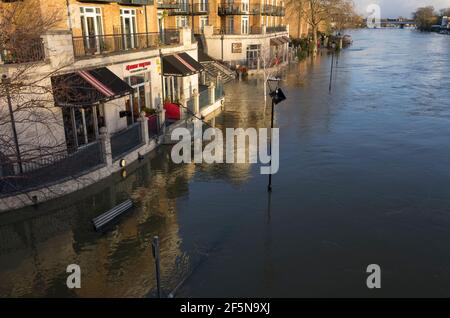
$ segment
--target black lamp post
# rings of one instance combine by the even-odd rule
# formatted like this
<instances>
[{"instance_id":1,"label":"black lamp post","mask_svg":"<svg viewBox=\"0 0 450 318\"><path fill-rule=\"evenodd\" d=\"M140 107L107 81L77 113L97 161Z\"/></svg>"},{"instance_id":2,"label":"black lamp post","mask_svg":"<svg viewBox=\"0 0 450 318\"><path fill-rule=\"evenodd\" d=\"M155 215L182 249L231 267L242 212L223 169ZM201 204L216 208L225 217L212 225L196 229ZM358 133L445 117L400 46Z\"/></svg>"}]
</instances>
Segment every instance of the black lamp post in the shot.
<instances>
[{"instance_id":1,"label":"black lamp post","mask_svg":"<svg viewBox=\"0 0 450 318\"><path fill-rule=\"evenodd\" d=\"M18 160L19 169L20 173L23 173L23 170L21 157L19 145L18 141L18 137L16 128L14 115L12 105L10 93L9 89L10 89L11 80L6 75L2 75L1 83L2 81L2 83L5 87L6 96L10 115L10 119L12 128L13 135L15 144L17 160Z\"/></svg>"},{"instance_id":2,"label":"black lamp post","mask_svg":"<svg viewBox=\"0 0 450 318\"><path fill-rule=\"evenodd\" d=\"M269 147L269 152L270 160L269 165L271 168L272 158L272 134L274 122L274 106L279 103L285 100L287 98L286 97L279 86L279 81L281 81L281 79L277 78L268 78L267 83L269 87L269 95L272 99L271 120L270 142ZM269 178L268 188L268 192L272 192L272 171L270 171ZM276 88L272 90L271 85L270 87L270 82L276 82Z\"/></svg>"}]
</instances>

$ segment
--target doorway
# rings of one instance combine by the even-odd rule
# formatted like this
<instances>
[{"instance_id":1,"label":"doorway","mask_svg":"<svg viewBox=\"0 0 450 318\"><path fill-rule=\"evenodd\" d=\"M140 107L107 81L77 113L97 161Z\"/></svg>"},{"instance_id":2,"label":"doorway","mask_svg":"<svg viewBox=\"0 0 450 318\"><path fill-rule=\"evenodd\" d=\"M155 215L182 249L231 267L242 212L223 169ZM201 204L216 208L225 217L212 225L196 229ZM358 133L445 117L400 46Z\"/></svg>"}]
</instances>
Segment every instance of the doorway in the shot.
<instances>
[{"instance_id":1,"label":"doorway","mask_svg":"<svg viewBox=\"0 0 450 318\"><path fill-rule=\"evenodd\" d=\"M82 28L83 39L85 50L93 53L100 52L101 38L103 34L102 17L100 8L90 7L80 7L81 26Z\"/></svg>"},{"instance_id":2,"label":"doorway","mask_svg":"<svg viewBox=\"0 0 450 318\"><path fill-rule=\"evenodd\" d=\"M136 32L137 34L136 21L136 9L120 9L122 31L124 44L124 49L131 49L137 47L137 39Z\"/></svg>"}]
</instances>

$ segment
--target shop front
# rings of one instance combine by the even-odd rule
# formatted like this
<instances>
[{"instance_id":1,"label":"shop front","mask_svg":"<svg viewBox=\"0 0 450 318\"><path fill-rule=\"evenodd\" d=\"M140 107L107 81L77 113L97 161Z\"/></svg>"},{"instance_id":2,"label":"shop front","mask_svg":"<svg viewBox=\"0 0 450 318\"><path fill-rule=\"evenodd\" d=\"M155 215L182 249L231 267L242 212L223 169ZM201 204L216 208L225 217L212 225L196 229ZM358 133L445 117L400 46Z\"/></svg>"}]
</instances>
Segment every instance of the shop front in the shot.
<instances>
[{"instance_id":1,"label":"shop front","mask_svg":"<svg viewBox=\"0 0 450 318\"><path fill-rule=\"evenodd\" d=\"M107 68L103 67L101 68L86 70L82 70L75 72L61 75L53 76L51 80L55 105L61 107L67 150L70 152L76 151L78 148L98 140L100 128L106 126L105 117L106 107L105 103L128 95L132 95L133 91L132 87L118 77Z\"/></svg>"}]
</instances>

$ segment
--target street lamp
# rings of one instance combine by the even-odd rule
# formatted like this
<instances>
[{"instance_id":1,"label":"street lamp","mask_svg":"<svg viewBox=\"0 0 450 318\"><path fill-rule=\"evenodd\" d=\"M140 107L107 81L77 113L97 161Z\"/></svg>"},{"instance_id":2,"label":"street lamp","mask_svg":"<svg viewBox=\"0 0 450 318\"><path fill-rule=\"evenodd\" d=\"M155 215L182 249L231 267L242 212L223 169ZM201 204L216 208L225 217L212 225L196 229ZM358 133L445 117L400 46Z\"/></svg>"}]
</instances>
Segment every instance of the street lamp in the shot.
<instances>
[{"instance_id":1,"label":"street lamp","mask_svg":"<svg viewBox=\"0 0 450 318\"><path fill-rule=\"evenodd\" d=\"M13 134L15 144L17 160L18 160L19 169L20 173L23 173L23 170L21 157L17 133L12 105L10 93L10 89L11 79L6 76L8 75L3 74L1 80L1 81L5 88L6 96L9 110L11 123Z\"/></svg>"},{"instance_id":2,"label":"street lamp","mask_svg":"<svg viewBox=\"0 0 450 318\"><path fill-rule=\"evenodd\" d=\"M286 97L279 86L280 78L276 78L270 77L267 79L267 83L269 88L269 96L270 96L272 100L271 119L271 130L270 135L269 152L270 160L269 165L271 168L272 158L272 134L274 122L274 107L277 103L278 104L286 99ZM269 178L268 188L268 192L272 192L272 171L270 171ZM270 82L274 82L277 84L276 85L275 89L271 89Z\"/></svg>"}]
</instances>

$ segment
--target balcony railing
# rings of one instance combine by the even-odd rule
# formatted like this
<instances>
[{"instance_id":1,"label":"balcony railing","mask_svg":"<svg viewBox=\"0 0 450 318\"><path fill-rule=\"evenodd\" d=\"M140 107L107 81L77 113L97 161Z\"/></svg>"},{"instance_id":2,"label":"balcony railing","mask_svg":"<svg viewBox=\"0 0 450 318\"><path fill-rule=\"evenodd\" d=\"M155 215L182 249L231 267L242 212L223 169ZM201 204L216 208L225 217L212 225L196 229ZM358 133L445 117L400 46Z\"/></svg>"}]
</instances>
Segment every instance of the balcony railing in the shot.
<instances>
[{"instance_id":1,"label":"balcony railing","mask_svg":"<svg viewBox=\"0 0 450 318\"><path fill-rule=\"evenodd\" d=\"M223 29L215 28L214 29L213 35L244 35L248 34L253 35L258 35L262 34L262 27L260 26L250 26L247 31L241 32L244 30L239 29L221 28Z\"/></svg>"},{"instance_id":2,"label":"balcony railing","mask_svg":"<svg viewBox=\"0 0 450 318\"><path fill-rule=\"evenodd\" d=\"M19 63L35 62L45 60L45 54L44 45L42 39L38 38L33 40L21 41L23 43L14 43L11 45L12 49L4 49L0 48L0 63L10 64Z\"/></svg>"},{"instance_id":3,"label":"balcony railing","mask_svg":"<svg viewBox=\"0 0 450 318\"><path fill-rule=\"evenodd\" d=\"M283 32L288 31L287 30L286 26L282 25L280 26L276 26L266 27L266 33L268 33Z\"/></svg>"},{"instance_id":4,"label":"balcony railing","mask_svg":"<svg viewBox=\"0 0 450 318\"><path fill-rule=\"evenodd\" d=\"M175 9L179 9L181 5L177 0L157 0L157 8L160 9L168 9L166 10Z\"/></svg>"},{"instance_id":5,"label":"balcony railing","mask_svg":"<svg viewBox=\"0 0 450 318\"><path fill-rule=\"evenodd\" d=\"M169 16L186 15L207 15L209 12L209 3L207 2L203 2L193 3L193 4L186 2L180 1L178 2L179 6L177 9L169 11L168 14Z\"/></svg>"},{"instance_id":6,"label":"balcony railing","mask_svg":"<svg viewBox=\"0 0 450 318\"><path fill-rule=\"evenodd\" d=\"M73 37L73 44L75 57L79 57L100 54L105 54L132 50L147 49L154 49L162 46L180 44L179 30L166 30L161 33L156 32L148 33L139 33L123 34L107 35L89 36Z\"/></svg>"},{"instance_id":7,"label":"balcony railing","mask_svg":"<svg viewBox=\"0 0 450 318\"><path fill-rule=\"evenodd\" d=\"M285 8L281 6L267 5L263 5L261 8L261 15L272 16L285 16Z\"/></svg>"},{"instance_id":8,"label":"balcony railing","mask_svg":"<svg viewBox=\"0 0 450 318\"><path fill-rule=\"evenodd\" d=\"M226 4L228 3L223 3L218 6L218 16L237 15L259 15L261 12L261 7L258 5L251 5L250 6L248 2L242 3L237 2L239 3Z\"/></svg>"}]
</instances>

